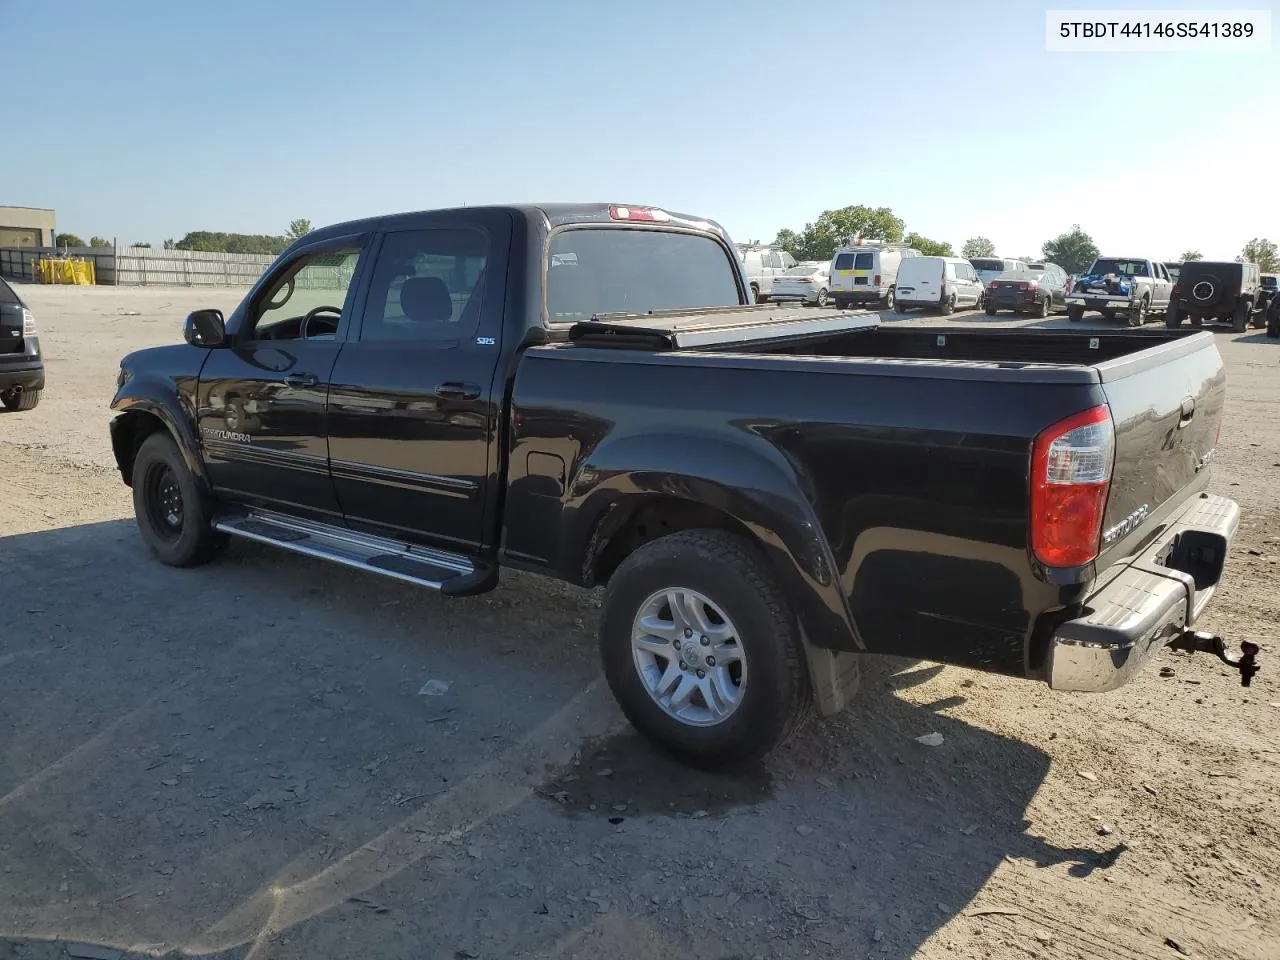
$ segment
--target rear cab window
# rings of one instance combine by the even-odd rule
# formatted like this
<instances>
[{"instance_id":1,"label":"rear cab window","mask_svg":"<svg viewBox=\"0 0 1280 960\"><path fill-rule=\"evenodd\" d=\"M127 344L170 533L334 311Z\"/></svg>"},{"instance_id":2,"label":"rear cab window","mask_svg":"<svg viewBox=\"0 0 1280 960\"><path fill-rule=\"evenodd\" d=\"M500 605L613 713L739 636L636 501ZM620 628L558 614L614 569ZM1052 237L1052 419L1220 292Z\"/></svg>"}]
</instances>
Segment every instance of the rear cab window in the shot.
<instances>
[{"instance_id":1,"label":"rear cab window","mask_svg":"<svg viewBox=\"0 0 1280 960\"><path fill-rule=\"evenodd\" d=\"M22 301L4 279L0 278L0 303L17 305L21 305Z\"/></svg>"},{"instance_id":2,"label":"rear cab window","mask_svg":"<svg viewBox=\"0 0 1280 960\"><path fill-rule=\"evenodd\" d=\"M714 237L670 230L617 227L568 226L553 235L548 244L546 300L550 323L574 323L612 314L641 315L654 311L742 305L743 301L731 255Z\"/></svg>"}]
</instances>

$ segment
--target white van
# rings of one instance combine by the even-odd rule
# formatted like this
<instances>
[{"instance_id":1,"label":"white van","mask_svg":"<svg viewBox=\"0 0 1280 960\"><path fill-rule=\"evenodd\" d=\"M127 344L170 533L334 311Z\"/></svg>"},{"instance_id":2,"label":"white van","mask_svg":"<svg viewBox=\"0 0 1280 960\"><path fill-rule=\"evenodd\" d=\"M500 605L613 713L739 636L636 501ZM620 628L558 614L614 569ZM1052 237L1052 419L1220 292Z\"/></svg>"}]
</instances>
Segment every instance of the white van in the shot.
<instances>
[{"instance_id":1,"label":"white van","mask_svg":"<svg viewBox=\"0 0 1280 960\"><path fill-rule=\"evenodd\" d=\"M907 245L863 241L853 245L838 249L833 257L831 269L831 297L838 308L845 309L855 303L878 304L886 308L894 306L895 288L900 265L905 259L923 256L920 251Z\"/></svg>"},{"instance_id":2,"label":"white van","mask_svg":"<svg viewBox=\"0 0 1280 960\"><path fill-rule=\"evenodd\" d=\"M754 302L767 302L772 295L774 279L797 265L797 261L787 251L771 247L740 244L737 247L744 273L747 279Z\"/></svg>"},{"instance_id":3,"label":"white van","mask_svg":"<svg viewBox=\"0 0 1280 960\"><path fill-rule=\"evenodd\" d=\"M912 307L930 307L938 309L946 315L958 308L978 308L982 306L984 286L972 264L967 259L956 257L922 256L904 259L900 266L897 278L895 311L902 314Z\"/></svg>"},{"instance_id":4,"label":"white van","mask_svg":"<svg viewBox=\"0 0 1280 960\"><path fill-rule=\"evenodd\" d=\"M996 278L1006 273L1024 272L1028 269L1027 262L1017 259L993 257L976 257L968 259L985 285Z\"/></svg>"}]
</instances>

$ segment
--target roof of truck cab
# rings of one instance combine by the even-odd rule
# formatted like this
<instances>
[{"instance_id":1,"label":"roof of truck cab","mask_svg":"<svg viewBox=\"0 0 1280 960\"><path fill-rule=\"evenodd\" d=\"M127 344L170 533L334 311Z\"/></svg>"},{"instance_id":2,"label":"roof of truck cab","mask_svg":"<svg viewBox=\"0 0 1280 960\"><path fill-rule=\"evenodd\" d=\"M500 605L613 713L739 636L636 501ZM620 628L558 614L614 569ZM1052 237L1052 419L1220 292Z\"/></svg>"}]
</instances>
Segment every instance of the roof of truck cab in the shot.
<instances>
[{"instance_id":1,"label":"roof of truck cab","mask_svg":"<svg viewBox=\"0 0 1280 960\"><path fill-rule=\"evenodd\" d=\"M307 235L310 240L352 235L378 229L412 228L421 217L451 213L504 212L527 219L544 220L551 228L574 223L614 223L627 226L627 221L613 220L610 213L611 207L627 207L638 210L658 209L668 215L670 221L630 221L645 227L678 226L705 230L724 236L724 229L716 222L702 217L651 205L612 203L556 203L500 204L431 209L382 215L337 223L320 228Z\"/></svg>"}]
</instances>

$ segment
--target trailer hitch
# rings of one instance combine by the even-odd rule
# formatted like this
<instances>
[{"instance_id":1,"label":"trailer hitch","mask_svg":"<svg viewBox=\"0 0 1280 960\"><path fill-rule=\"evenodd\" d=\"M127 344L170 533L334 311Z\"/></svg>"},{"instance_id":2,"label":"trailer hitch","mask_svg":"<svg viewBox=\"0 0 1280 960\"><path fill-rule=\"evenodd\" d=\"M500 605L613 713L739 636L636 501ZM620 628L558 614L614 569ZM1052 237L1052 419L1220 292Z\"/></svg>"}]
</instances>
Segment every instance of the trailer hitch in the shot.
<instances>
[{"instance_id":1,"label":"trailer hitch","mask_svg":"<svg viewBox=\"0 0 1280 960\"><path fill-rule=\"evenodd\" d=\"M1256 656L1260 649L1257 644L1247 641L1241 642L1241 655L1237 658L1228 652L1225 641L1220 637L1212 634L1185 629L1166 644L1172 650L1191 653L1202 652L1214 654L1224 663L1240 672L1242 686L1249 687L1253 677L1260 669L1256 663Z\"/></svg>"}]
</instances>

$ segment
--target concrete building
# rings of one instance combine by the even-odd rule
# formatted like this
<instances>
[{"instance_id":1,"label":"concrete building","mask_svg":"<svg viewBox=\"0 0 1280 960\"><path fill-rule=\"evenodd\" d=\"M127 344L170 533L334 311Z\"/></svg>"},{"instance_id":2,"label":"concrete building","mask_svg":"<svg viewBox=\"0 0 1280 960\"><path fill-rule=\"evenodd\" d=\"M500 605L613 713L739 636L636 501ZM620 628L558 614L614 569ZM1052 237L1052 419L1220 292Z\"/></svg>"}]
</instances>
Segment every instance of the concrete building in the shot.
<instances>
[{"instance_id":1,"label":"concrete building","mask_svg":"<svg viewBox=\"0 0 1280 960\"><path fill-rule=\"evenodd\" d=\"M55 211L51 209L23 207L0 206L0 247L53 247L56 233Z\"/></svg>"}]
</instances>

